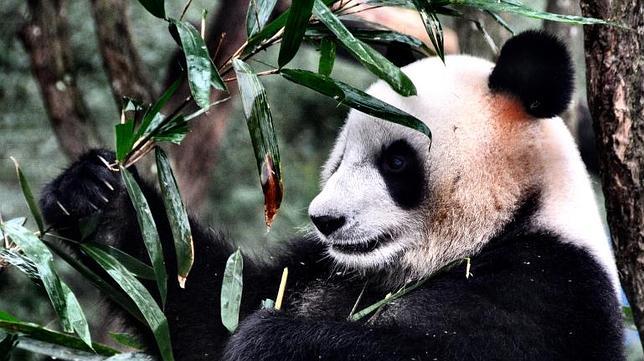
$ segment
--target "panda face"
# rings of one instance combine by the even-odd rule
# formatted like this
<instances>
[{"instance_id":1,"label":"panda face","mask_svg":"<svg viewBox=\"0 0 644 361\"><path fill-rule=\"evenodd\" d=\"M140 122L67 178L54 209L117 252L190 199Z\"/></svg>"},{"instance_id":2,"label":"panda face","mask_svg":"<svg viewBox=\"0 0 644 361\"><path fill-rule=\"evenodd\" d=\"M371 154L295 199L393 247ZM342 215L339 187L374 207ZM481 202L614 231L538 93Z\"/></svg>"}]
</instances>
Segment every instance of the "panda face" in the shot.
<instances>
[{"instance_id":1,"label":"panda face","mask_svg":"<svg viewBox=\"0 0 644 361\"><path fill-rule=\"evenodd\" d=\"M481 59L460 56L447 58L447 67L437 59L422 60L403 69L416 85L419 95L412 97L401 97L382 82L375 83L367 92L413 115L429 125L433 135L433 143L424 135L414 130L352 110L322 173L322 190L308 208L320 239L328 245L328 253L338 264L352 268L385 268L393 264L407 266L416 273L424 274L460 256L479 248L509 217L531 173L527 162L530 146L533 142L529 129L532 125L531 117L521 110L521 105L507 97L492 94L487 83L493 64Z\"/></svg>"},{"instance_id":2,"label":"panda face","mask_svg":"<svg viewBox=\"0 0 644 361\"><path fill-rule=\"evenodd\" d=\"M427 138L403 127L368 117L354 112L347 123L324 170L323 177L324 186L322 191L311 203L309 212L321 238L328 243L329 254L340 263L350 266L375 267L388 263L412 244L412 240L422 236L423 205L427 194L426 167L429 144Z\"/></svg>"}]
</instances>

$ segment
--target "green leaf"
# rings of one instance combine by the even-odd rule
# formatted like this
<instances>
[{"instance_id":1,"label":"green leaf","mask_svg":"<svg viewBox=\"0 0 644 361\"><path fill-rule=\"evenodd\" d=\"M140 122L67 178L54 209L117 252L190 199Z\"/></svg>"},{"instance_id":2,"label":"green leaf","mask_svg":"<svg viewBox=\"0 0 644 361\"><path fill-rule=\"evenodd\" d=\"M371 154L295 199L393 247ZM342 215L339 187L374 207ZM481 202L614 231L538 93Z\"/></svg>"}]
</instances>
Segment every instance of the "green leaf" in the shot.
<instances>
[{"instance_id":1,"label":"green leaf","mask_svg":"<svg viewBox=\"0 0 644 361\"><path fill-rule=\"evenodd\" d=\"M5 334L4 337L0 343L0 361L10 361L11 357L12 350L15 348L18 343L18 336L14 334Z\"/></svg>"},{"instance_id":2,"label":"green leaf","mask_svg":"<svg viewBox=\"0 0 644 361\"><path fill-rule=\"evenodd\" d=\"M261 303L261 309L274 309L275 307L275 301L271 299L263 299Z\"/></svg>"},{"instance_id":3,"label":"green leaf","mask_svg":"<svg viewBox=\"0 0 644 361\"><path fill-rule=\"evenodd\" d=\"M54 269L53 256L45 244L30 231L17 223L12 222L8 222L0 225L3 230L22 251L27 258L31 260L36 267L40 278L53 306L59 317L62 325L65 332L76 332L88 345L92 345L85 316L74 294L60 279Z\"/></svg>"},{"instance_id":4,"label":"green leaf","mask_svg":"<svg viewBox=\"0 0 644 361\"><path fill-rule=\"evenodd\" d=\"M249 6L246 20L247 30L248 37L251 37L262 29L268 20L278 0L249 0Z\"/></svg>"},{"instance_id":5,"label":"green leaf","mask_svg":"<svg viewBox=\"0 0 644 361\"><path fill-rule=\"evenodd\" d=\"M176 27L181 41L183 51L185 55L187 66L188 81L192 96L199 107L204 108L208 106L210 102L210 90L213 74L213 70L212 62L205 43L197 29L188 22L169 19L170 23Z\"/></svg>"},{"instance_id":6,"label":"green leaf","mask_svg":"<svg viewBox=\"0 0 644 361\"><path fill-rule=\"evenodd\" d=\"M369 28L355 28L349 27L350 32L357 38L369 44L381 44L386 45L395 42L407 45L425 55L433 55L435 52L418 39L412 36L401 33L391 30L385 30ZM328 29L320 27L309 27L305 35L307 39L323 39L331 34Z\"/></svg>"},{"instance_id":7,"label":"green leaf","mask_svg":"<svg viewBox=\"0 0 644 361\"><path fill-rule=\"evenodd\" d=\"M35 324L15 320L0 319L0 328L8 333L18 333L32 339L56 345L67 347L73 349L96 353L100 355L111 356L119 352L107 346L93 342L91 348L82 340L75 336L47 329Z\"/></svg>"},{"instance_id":8,"label":"green leaf","mask_svg":"<svg viewBox=\"0 0 644 361\"><path fill-rule=\"evenodd\" d=\"M243 286L243 257L239 249L228 257L225 269L223 279L221 291L221 319L224 326L232 333L236 330L239 320L239 315Z\"/></svg>"},{"instance_id":9,"label":"green leaf","mask_svg":"<svg viewBox=\"0 0 644 361\"><path fill-rule=\"evenodd\" d=\"M394 123L402 125L421 132L426 135L431 139L431 131L423 122L411 115L397 108L367 94L346 84L324 76L306 70L282 69L281 73L286 79L309 88L334 99L338 102L365 113Z\"/></svg>"},{"instance_id":10,"label":"green leaf","mask_svg":"<svg viewBox=\"0 0 644 361\"><path fill-rule=\"evenodd\" d=\"M404 96L416 95L416 88L409 78L396 66L375 50L355 37L321 0L315 0L313 11L316 17L320 19L336 36L346 49L369 70L380 78L386 81L395 91Z\"/></svg>"},{"instance_id":11,"label":"green leaf","mask_svg":"<svg viewBox=\"0 0 644 361\"><path fill-rule=\"evenodd\" d=\"M121 166L121 172L122 178L136 213L138 222L145 245L153 267L162 305L165 305L167 293L167 275L163 256L163 252L157 229L152 214L152 212L142 191L131 173Z\"/></svg>"},{"instance_id":12,"label":"green leaf","mask_svg":"<svg viewBox=\"0 0 644 361\"><path fill-rule=\"evenodd\" d=\"M164 0L139 0L139 2L143 5L146 10L156 17L164 19L165 17Z\"/></svg>"},{"instance_id":13,"label":"green leaf","mask_svg":"<svg viewBox=\"0 0 644 361\"><path fill-rule=\"evenodd\" d=\"M296 54L300 46L304 36L308 22L311 16L314 0L293 0L291 5L289 14L284 27L284 32L278 58L278 64L280 68L286 65Z\"/></svg>"},{"instance_id":14,"label":"green leaf","mask_svg":"<svg viewBox=\"0 0 644 361\"><path fill-rule=\"evenodd\" d=\"M264 197L265 211L265 222L269 228L273 219L281 203L283 191L279 150L271 113L267 100L265 89L257 76L248 65L239 59L234 59L233 64L236 74L244 111L247 121L247 125L250 133Z\"/></svg>"},{"instance_id":15,"label":"green leaf","mask_svg":"<svg viewBox=\"0 0 644 361\"><path fill-rule=\"evenodd\" d=\"M151 330L157 343L159 351L163 360L168 361L174 360L172 350L168 322L165 316L154 300L152 296L144 286L122 265L113 257L99 248L93 246L88 244L82 244L82 249L104 269L134 302L143 315Z\"/></svg>"},{"instance_id":16,"label":"green leaf","mask_svg":"<svg viewBox=\"0 0 644 361\"><path fill-rule=\"evenodd\" d=\"M318 73L325 76L329 76L331 74L334 64L336 53L336 45L334 41L327 37L323 37L321 41L320 48L320 57L318 69Z\"/></svg>"},{"instance_id":17,"label":"green leaf","mask_svg":"<svg viewBox=\"0 0 644 361\"><path fill-rule=\"evenodd\" d=\"M565 15L555 14L543 11L535 10L517 1L500 0L496 1L486 0L450 0L445 3L454 6L463 6L495 12L504 12L513 13L532 18L579 25L588 25L599 24L623 26L613 22L594 18L590 18L579 16Z\"/></svg>"},{"instance_id":18,"label":"green leaf","mask_svg":"<svg viewBox=\"0 0 644 361\"><path fill-rule=\"evenodd\" d=\"M83 264L69 254L67 250L61 248L57 243L44 240L44 243L55 253L78 272L104 295L109 298L132 316L143 323L145 322L142 315L135 304L122 292L107 282Z\"/></svg>"},{"instance_id":19,"label":"green leaf","mask_svg":"<svg viewBox=\"0 0 644 361\"><path fill-rule=\"evenodd\" d=\"M115 341L120 344L129 348L137 349L141 350L145 348L145 347L138 338L133 335L126 333L109 332L109 336Z\"/></svg>"},{"instance_id":20,"label":"green leaf","mask_svg":"<svg viewBox=\"0 0 644 361\"><path fill-rule=\"evenodd\" d=\"M188 123L184 115L180 114L162 126L161 126L153 137L154 140L160 142L165 141L177 144L181 143L189 131ZM204 109L199 110L203 111Z\"/></svg>"},{"instance_id":21,"label":"green leaf","mask_svg":"<svg viewBox=\"0 0 644 361\"><path fill-rule=\"evenodd\" d=\"M178 281L181 288L185 288L185 283L194 261L194 253L193 242L189 220L185 207L180 195L177 183L171 168L170 162L166 154L161 148L157 147L155 151L158 176L163 200L173 236L177 260Z\"/></svg>"},{"instance_id":22,"label":"green leaf","mask_svg":"<svg viewBox=\"0 0 644 361\"><path fill-rule=\"evenodd\" d=\"M137 139L147 136L156 132L161 124L165 117L160 113L162 108L163 108L176 92L183 79L179 77L168 87L161 96L146 112L134 138Z\"/></svg>"},{"instance_id":23,"label":"green leaf","mask_svg":"<svg viewBox=\"0 0 644 361\"><path fill-rule=\"evenodd\" d=\"M14 157L10 157L14 163L17 175L22 192L25 199L27 203L29 209L37 225L39 231L42 235L44 232L44 224L41 213L33 195L31 188L26 177L22 171L18 163Z\"/></svg>"},{"instance_id":24,"label":"green leaf","mask_svg":"<svg viewBox=\"0 0 644 361\"><path fill-rule=\"evenodd\" d=\"M9 264L10 264L18 269L30 278L36 280L40 280L39 276L38 271L35 264L28 258L13 250L0 247L0 259Z\"/></svg>"},{"instance_id":25,"label":"green leaf","mask_svg":"<svg viewBox=\"0 0 644 361\"><path fill-rule=\"evenodd\" d=\"M125 123L115 125L115 133L116 153L116 157L118 161L123 161L132 148L134 141L134 120L130 120Z\"/></svg>"},{"instance_id":26,"label":"green leaf","mask_svg":"<svg viewBox=\"0 0 644 361\"><path fill-rule=\"evenodd\" d=\"M109 254L122 264L129 271L137 277L142 279L151 280L156 280L154 269L148 265L134 257L114 247L104 244L90 243L95 247L100 249L105 252Z\"/></svg>"},{"instance_id":27,"label":"green leaf","mask_svg":"<svg viewBox=\"0 0 644 361\"><path fill-rule=\"evenodd\" d=\"M413 0L414 5L420 14L426 29L428 35L437 54L443 62L445 61L444 44L444 38L442 26L433 7L429 1L417 0Z\"/></svg>"}]
</instances>

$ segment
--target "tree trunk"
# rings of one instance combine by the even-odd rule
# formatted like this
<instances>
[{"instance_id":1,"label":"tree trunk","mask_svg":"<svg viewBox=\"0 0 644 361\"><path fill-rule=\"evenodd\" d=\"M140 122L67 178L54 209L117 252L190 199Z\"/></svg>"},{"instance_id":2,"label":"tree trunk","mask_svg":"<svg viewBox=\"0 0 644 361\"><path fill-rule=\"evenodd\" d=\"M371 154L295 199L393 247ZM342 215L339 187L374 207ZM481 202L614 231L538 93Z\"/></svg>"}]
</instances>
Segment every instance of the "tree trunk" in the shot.
<instances>
[{"instance_id":1,"label":"tree trunk","mask_svg":"<svg viewBox=\"0 0 644 361\"><path fill-rule=\"evenodd\" d=\"M120 109L122 98L127 97L146 103L151 103L155 97L155 92L151 84L149 74L146 72L132 40L128 15L129 0L92 0L92 10L96 28L98 44L109 80L116 106Z\"/></svg>"},{"instance_id":2,"label":"tree trunk","mask_svg":"<svg viewBox=\"0 0 644 361\"><path fill-rule=\"evenodd\" d=\"M76 84L75 78L76 74L69 41L68 26L66 16L66 4L64 0L29 0L28 5L30 19L21 29L18 34L30 58L32 71L39 85L49 118L62 150L68 157L73 159L91 147L97 146L100 142L95 127L90 123L88 111L83 98Z\"/></svg>"},{"instance_id":3,"label":"tree trunk","mask_svg":"<svg viewBox=\"0 0 644 361\"><path fill-rule=\"evenodd\" d=\"M641 340L644 340L644 54L644 3L640 0L581 0L582 15L618 21L633 29L629 30L604 26L588 26L584 28L588 89L588 101L593 118L600 161L600 170L606 202L607 215L622 285L630 302Z\"/></svg>"}]
</instances>

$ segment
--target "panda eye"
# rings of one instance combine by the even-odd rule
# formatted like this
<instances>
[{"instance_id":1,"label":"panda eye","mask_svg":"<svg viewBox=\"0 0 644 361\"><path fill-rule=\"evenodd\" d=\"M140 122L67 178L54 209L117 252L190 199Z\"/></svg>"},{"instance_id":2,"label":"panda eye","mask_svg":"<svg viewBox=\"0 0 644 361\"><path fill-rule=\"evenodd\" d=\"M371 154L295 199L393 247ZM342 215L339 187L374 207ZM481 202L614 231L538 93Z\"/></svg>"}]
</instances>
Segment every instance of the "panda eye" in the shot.
<instances>
[{"instance_id":1,"label":"panda eye","mask_svg":"<svg viewBox=\"0 0 644 361\"><path fill-rule=\"evenodd\" d=\"M407 161L406 157L401 155L395 154L393 155L386 156L383 163L383 167L385 171L393 173L402 172L400 171L404 170L408 162Z\"/></svg>"}]
</instances>

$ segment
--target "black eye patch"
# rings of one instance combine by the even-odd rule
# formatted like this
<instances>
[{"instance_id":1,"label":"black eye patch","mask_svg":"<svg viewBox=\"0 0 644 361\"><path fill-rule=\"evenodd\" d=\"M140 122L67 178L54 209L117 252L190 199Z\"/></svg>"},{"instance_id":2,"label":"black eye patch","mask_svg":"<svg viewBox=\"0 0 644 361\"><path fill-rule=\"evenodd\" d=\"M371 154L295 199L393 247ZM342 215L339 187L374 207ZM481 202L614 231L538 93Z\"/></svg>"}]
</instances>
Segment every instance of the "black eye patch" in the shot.
<instances>
[{"instance_id":1,"label":"black eye patch","mask_svg":"<svg viewBox=\"0 0 644 361\"><path fill-rule=\"evenodd\" d=\"M389 193L397 205L405 209L409 209L417 207L422 202L425 185L425 176L423 168L418 155L414 148L406 140L397 140L387 147L383 147L382 151L376 161L377 167L385 182Z\"/></svg>"}]
</instances>

